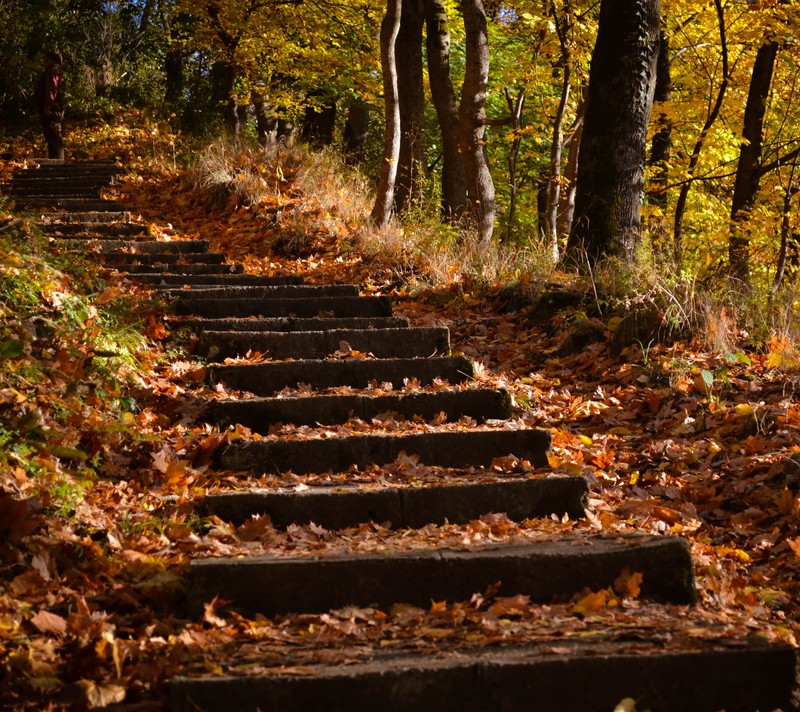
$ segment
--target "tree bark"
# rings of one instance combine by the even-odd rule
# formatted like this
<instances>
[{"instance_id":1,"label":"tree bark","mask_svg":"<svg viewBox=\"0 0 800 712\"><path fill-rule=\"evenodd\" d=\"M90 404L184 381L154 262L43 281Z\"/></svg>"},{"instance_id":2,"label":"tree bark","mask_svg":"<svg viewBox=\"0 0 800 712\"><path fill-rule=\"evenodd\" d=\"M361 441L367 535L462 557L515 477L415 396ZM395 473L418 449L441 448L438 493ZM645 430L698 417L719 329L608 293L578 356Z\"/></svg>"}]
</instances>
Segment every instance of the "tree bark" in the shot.
<instances>
[{"instance_id":1,"label":"tree bark","mask_svg":"<svg viewBox=\"0 0 800 712\"><path fill-rule=\"evenodd\" d=\"M462 4L465 32L466 62L459 116L460 149L464 160L467 188L469 224L477 230L480 242L488 242L492 237L495 214L495 191L485 152L486 101L489 65L489 51L486 15L482 0L464 0Z\"/></svg>"},{"instance_id":2,"label":"tree bark","mask_svg":"<svg viewBox=\"0 0 800 712\"><path fill-rule=\"evenodd\" d=\"M757 53L753 67L744 115L742 139L736 173L731 209L731 232L729 240L729 265L731 278L745 285L749 283L749 236L747 226L747 217L755 202L760 184L765 110L774 71L775 62L779 46L774 40L761 45Z\"/></svg>"},{"instance_id":3,"label":"tree bark","mask_svg":"<svg viewBox=\"0 0 800 712\"><path fill-rule=\"evenodd\" d=\"M380 169L376 197L370 216L371 223L379 228L387 226L391 216L401 137L397 82L397 73L395 44L400 25L402 6L402 0L387 0L386 12L381 26L380 37L381 59L386 117L386 126L384 140L384 155Z\"/></svg>"},{"instance_id":4,"label":"tree bark","mask_svg":"<svg viewBox=\"0 0 800 712\"><path fill-rule=\"evenodd\" d=\"M423 78L422 38L424 21L422 0L404 0L402 8L401 21L396 43L396 53L398 73L398 97L400 110L401 140L395 200L396 209L399 214L409 201L420 201L426 164L426 152L424 138L424 114L425 102Z\"/></svg>"},{"instance_id":5,"label":"tree bark","mask_svg":"<svg viewBox=\"0 0 800 712\"><path fill-rule=\"evenodd\" d=\"M314 95L321 100L317 103L308 105L305 109L301 130L301 138L307 143L317 148L332 145L334 138L336 119L336 102L334 98L321 96L321 92Z\"/></svg>"},{"instance_id":6,"label":"tree bark","mask_svg":"<svg viewBox=\"0 0 800 712\"><path fill-rule=\"evenodd\" d=\"M592 264L605 257L619 256L632 261L639 243L647 125L652 105L659 30L660 0L602 0L598 34L591 61L586 114L578 173L575 220L568 243L568 251L572 259Z\"/></svg>"},{"instance_id":7,"label":"tree bark","mask_svg":"<svg viewBox=\"0 0 800 712\"><path fill-rule=\"evenodd\" d=\"M561 194L558 219L558 235L560 240L568 236L573 222L575 207L575 200L580 151L585 115L586 105L587 88L584 84L580 90L580 97L576 111L576 117L570 132L568 155L563 177L566 188Z\"/></svg>"},{"instance_id":8,"label":"tree bark","mask_svg":"<svg viewBox=\"0 0 800 712\"><path fill-rule=\"evenodd\" d=\"M353 164L361 163L364 159L369 127L369 107L364 102L355 101L349 105L343 133L343 142L342 151L346 162Z\"/></svg>"},{"instance_id":9,"label":"tree bark","mask_svg":"<svg viewBox=\"0 0 800 712\"><path fill-rule=\"evenodd\" d=\"M451 222L456 221L465 208L467 200L466 178L463 159L459 149L459 113L450 73L450 36L446 10L441 0L425 0L428 70L432 99L437 115L440 130L442 145L442 211L444 219Z\"/></svg>"}]
</instances>

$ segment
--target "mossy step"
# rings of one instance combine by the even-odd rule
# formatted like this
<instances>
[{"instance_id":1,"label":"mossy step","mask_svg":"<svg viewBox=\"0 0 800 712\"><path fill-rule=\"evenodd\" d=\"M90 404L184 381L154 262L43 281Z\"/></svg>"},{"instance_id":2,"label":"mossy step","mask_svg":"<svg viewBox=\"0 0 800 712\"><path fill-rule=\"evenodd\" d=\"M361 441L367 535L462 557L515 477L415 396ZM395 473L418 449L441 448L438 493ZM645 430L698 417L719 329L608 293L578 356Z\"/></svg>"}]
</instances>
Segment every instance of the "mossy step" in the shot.
<instances>
[{"instance_id":1,"label":"mossy step","mask_svg":"<svg viewBox=\"0 0 800 712\"><path fill-rule=\"evenodd\" d=\"M611 712L625 699L635 700L636 709L654 712L752 712L756 710L796 710L793 700L795 665L794 649L741 638L706 640L676 635L667 643L645 640L614 640L612 635L595 635L588 639L535 642L524 646L477 646L445 651L404 653L376 650L366 659L347 659L347 664L286 664L285 670L275 666L265 674L219 674L174 678L169 685L169 712L229 712L234 699L237 712L253 712L257 710L349 712L406 712L413 710L434 710L438 712L552 712L556 711Z\"/></svg>"},{"instance_id":2,"label":"mossy step","mask_svg":"<svg viewBox=\"0 0 800 712\"><path fill-rule=\"evenodd\" d=\"M361 316L365 317L384 316L391 316L391 301L389 297L350 297L287 298L283 299L269 298L230 298L224 299L210 298L202 299L185 297L178 300L174 305L174 312L181 315L191 315L214 318L260 316L269 317L316 317L320 316L339 317Z\"/></svg>"},{"instance_id":3,"label":"mossy step","mask_svg":"<svg viewBox=\"0 0 800 712\"><path fill-rule=\"evenodd\" d=\"M256 490L207 495L203 507L205 512L238 526L253 516L268 516L275 527L285 528L292 524L306 524L311 522L330 530L356 526L362 523L372 521L398 529L423 527L428 524L463 524L490 513L505 513L509 518L518 521L555 514L561 518L566 513L572 520L584 517L584 502L588 494L587 481L581 477L552 475L533 479L509 479L493 482L465 483L424 487L402 487L360 488L354 487L314 488L299 492L293 490L279 491Z\"/></svg>"},{"instance_id":4,"label":"mossy step","mask_svg":"<svg viewBox=\"0 0 800 712\"><path fill-rule=\"evenodd\" d=\"M220 425L242 424L255 432L267 433L270 427L277 423L304 425L344 423L354 417L368 422L380 414L391 412L408 419L416 416L429 422L443 413L446 421L456 421L467 415L479 423L486 420L510 418L512 412L511 399L507 392L497 389L470 389L414 393L394 393L380 396L357 394L245 399L218 401L212 402L206 415L207 419Z\"/></svg>"},{"instance_id":5,"label":"mossy step","mask_svg":"<svg viewBox=\"0 0 800 712\"><path fill-rule=\"evenodd\" d=\"M195 349L196 354L209 360L217 360L244 355L249 352L259 352L272 359L305 359L324 358L344 349L356 351L378 357L396 357L400 358L450 355L449 330L443 326L393 329L341 329L322 331L267 332L204 331Z\"/></svg>"},{"instance_id":6,"label":"mossy step","mask_svg":"<svg viewBox=\"0 0 800 712\"><path fill-rule=\"evenodd\" d=\"M597 590L612 586L625 569L642 574L641 597L674 604L689 604L697 600L688 541L680 537L635 536L547 540L526 544L505 544L469 549L394 550L371 554L284 557L214 558L192 560L185 576L188 616L201 617L206 604L217 598L229 602L232 608L247 616L322 612L351 605L387 608L397 603L428 607L432 601L463 601L499 583L499 596L525 595L535 602L563 600L586 589Z\"/></svg>"},{"instance_id":7,"label":"mossy step","mask_svg":"<svg viewBox=\"0 0 800 712\"><path fill-rule=\"evenodd\" d=\"M249 473L259 476L265 473L287 473L304 474L329 472L343 472L353 467L361 468L392 463L402 456L415 457L420 464L453 468L490 466L496 458L513 455L520 459L530 461L534 467L547 467L551 436L548 431L536 429L514 430L497 430L480 430L441 431L409 434L366 434L290 440L284 439L239 440L227 446L218 457L218 466L224 469Z\"/></svg>"},{"instance_id":8,"label":"mossy step","mask_svg":"<svg viewBox=\"0 0 800 712\"><path fill-rule=\"evenodd\" d=\"M324 360L314 359L252 364L212 365L207 373L210 384L221 383L231 389L247 391L257 395L271 395L287 388L295 388L303 384L315 390L344 386L356 388L367 388L371 383L380 384L387 383L398 389L403 387L406 381L415 381L422 385L428 385L438 379L452 384L461 383L473 378L474 372L471 362L463 356L399 359L338 359Z\"/></svg>"}]
</instances>

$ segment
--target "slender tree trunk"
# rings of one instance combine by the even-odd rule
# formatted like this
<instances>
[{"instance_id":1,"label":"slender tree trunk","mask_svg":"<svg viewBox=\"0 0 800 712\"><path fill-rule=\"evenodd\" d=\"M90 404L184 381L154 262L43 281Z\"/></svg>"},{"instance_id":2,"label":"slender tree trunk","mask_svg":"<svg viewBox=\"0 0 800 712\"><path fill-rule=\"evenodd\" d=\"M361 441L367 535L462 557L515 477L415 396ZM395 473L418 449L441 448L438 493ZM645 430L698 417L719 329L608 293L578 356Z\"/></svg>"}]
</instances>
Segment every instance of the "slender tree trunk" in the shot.
<instances>
[{"instance_id":1,"label":"slender tree trunk","mask_svg":"<svg viewBox=\"0 0 800 712\"><path fill-rule=\"evenodd\" d=\"M668 199L669 165L672 143L672 121L667 111L667 106L671 100L671 68L669 54L669 37L663 30L660 34L654 100L654 106L658 108L658 115L656 119L656 129L651 142L649 164L654 170L647 190L648 200L651 207L655 208L649 222L650 239L653 247L657 252L663 252L667 247L668 239L668 229L666 218Z\"/></svg>"},{"instance_id":2,"label":"slender tree trunk","mask_svg":"<svg viewBox=\"0 0 800 712\"><path fill-rule=\"evenodd\" d=\"M780 240L780 246L772 290L773 295L778 291L783 281L788 265L796 263L797 253L796 235L792 235L791 222L792 202L800 187L795 184L794 178L797 166L796 158L792 165L787 185L784 194L782 213ZM793 254L790 258L790 250L793 246Z\"/></svg>"},{"instance_id":3,"label":"slender tree trunk","mask_svg":"<svg viewBox=\"0 0 800 712\"><path fill-rule=\"evenodd\" d=\"M263 97L258 91L254 91L251 97L251 101L254 109L258 141L260 146L265 149L270 145L273 132L277 124L276 118L270 114Z\"/></svg>"},{"instance_id":4,"label":"slender tree trunk","mask_svg":"<svg viewBox=\"0 0 800 712\"><path fill-rule=\"evenodd\" d=\"M592 55L586 114L578 173L575 222L568 243L568 251L575 261L586 259L592 264L601 258L615 255L633 261L640 238L640 221L644 175L646 134L653 97L659 32L660 0L602 0L597 40Z\"/></svg>"},{"instance_id":5,"label":"slender tree trunk","mask_svg":"<svg viewBox=\"0 0 800 712\"><path fill-rule=\"evenodd\" d=\"M386 12L381 26L380 37L381 59L386 117L386 125L384 143L384 155L379 174L376 198L370 217L371 222L377 227L382 228L388 225L391 215L400 146L400 115L398 98L395 44L400 25L402 6L402 0L387 0Z\"/></svg>"},{"instance_id":6,"label":"slender tree trunk","mask_svg":"<svg viewBox=\"0 0 800 712\"><path fill-rule=\"evenodd\" d=\"M525 90L521 88L515 101L512 97L507 86L505 86L505 95L512 121L512 129L514 133L508 157L509 181L509 203L504 240L510 242L514 234L516 218L516 212L518 189L517 166L522 140L520 129L521 117L525 101Z\"/></svg>"},{"instance_id":7,"label":"slender tree trunk","mask_svg":"<svg viewBox=\"0 0 800 712\"><path fill-rule=\"evenodd\" d=\"M492 237L495 215L495 191L486 156L485 145L486 101L489 65L489 52L486 16L482 0L464 0L462 4L465 31L466 63L460 110L460 147L464 162L467 182L468 210L469 221L477 230L481 242L489 242Z\"/></svg>"},{"instance_id":8,"label":"slender tree trunk","mask_svg":"<svg viewBox=\"0 0 800 712\"><path fill-rule=\"evenodd\" d=\"M724 12L721 0L714 0L717 15L720 41L722 72L722 77L715 100L693 149L687 170L688 179L683 182L676 204L674 220L673 237L673 245L675 262L681 264L683 249L683 219L689 194L694 180L694 176L707 135L719 115L730 80L730 68L729 64Z\"/></svg>"},{"instance_id":9,"label":"slender tree trunk","mask_svg":"<svg viewBox=\"0 0 800 712\"><path fill-rule=\"evenodd\" d=\"M760 184L764 121L767 100L772 81L777 53L779 46L777 42L771 41L760 46L755 59L744 114L742 140L737 168L731 210L731 232L729 240L729 265L731 278L744 285L749 283L749 239L747 217L755 202Z\"/></svg>"},{"instance_id":10,"label":"slender tree trunk","mask_svg":"<svg viewBox=\"0 0 800 712\"><path fill-rule=\"evenodd\" d=\"M549 178L547 194L546 233L546 238L552 261L557 262L559 258L558 212L559 208L562 182L562 163L564 144L563 125L571 89L571 68L568 58L563 67L562 88L561 95L553 126L550 157Z\"/></svg>"},{"instance_id":11,"label":"slender tree trunk","mask_svg":"<svg viewBox=\"0 0 800 712\"><path fill-rule=\"evenodd\" d=\"M181 51L173 49L167 51L164 60L165 82L165 93L164 100L167 105L172 105L179 101L182 96L184 87L183 70L183 55Z\"/></svg>"},{"instance_id":12,"label":"slender tree trunk","mask_svg":"<svg viewBox=\"0 0 800 712\"><path fill-rule=\"evenodd\" d=\"M580 149L584 123L586 106L587 88L584 84L580 90L580 97L576 111L576 117L570 132L569 141L569 147L566 165L563 176L566 189L562 191L558 219L558 231L559 239L564 239L568 237L574 217L578 167L579 163Z\"/></svg>"},{"instance_id":13,"label":"slender tree trunk","mask_svg":"<svg viewBox=\"0 0 800 712\"><path fill-rule=\"evenodd\" d=\"M465 208L467 200L466 178L463 159L459 149L459 122L458 107L450 75L450 37L447 14L442 0L425 0L428 70L432 99L436 111L441 134L443 159L442 170L442 209L444 220L455 221Z\"/></svg>"},{"instance_id":14,"label":"slender tree trunk","mask_svg":"<svg viewBox=\"0 0 800 712\"><path fill-rule=\"evenodd\" d=\"M398 97L400 109L401 140L395 201L397 213L401 212L409 201L420 201L426 164L426 152L424 140L424 111L425 105L422 48L424 19L422 0L403 0L401 23L396 43L396 51L398 74Z\"/></svg>"}]
</instances>

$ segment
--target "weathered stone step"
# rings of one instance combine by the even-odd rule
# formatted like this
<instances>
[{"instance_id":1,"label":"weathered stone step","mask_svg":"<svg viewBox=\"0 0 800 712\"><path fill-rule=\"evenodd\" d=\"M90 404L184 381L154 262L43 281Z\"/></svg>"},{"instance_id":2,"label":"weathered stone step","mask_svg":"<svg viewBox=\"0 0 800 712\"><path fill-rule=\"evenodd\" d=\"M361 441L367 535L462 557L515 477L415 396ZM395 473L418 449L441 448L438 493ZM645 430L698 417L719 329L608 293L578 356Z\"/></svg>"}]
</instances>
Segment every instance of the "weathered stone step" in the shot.
<instances>
[{"instance_id":1,"label":"weathered stone step","mask_svg":"<svg viewBox=\"0 0 800 712\"><path fill-rule=\"evenodd\" d=\"M73 179L84 178L91 178L108 183L117 175L125 171L121 167L113 165L87 164L77 164L47 165L41 164L36 168L18 169L13 175L13 180L34 180L39 179L46 181L50 179L63 178Z\"/></svg>"},{"instance_id":2,"label":"weathered stone step","mask_svg":"<svg viewBox=\"0 0 800 712\"><path fill-rule=\"evenodd\" d=\"M285 332L308 331L322 331L338 329L397 329L409 327L409 320L404 317L351 317L329 318L320 317L298 318L291 317L211 319L185 317L180 317L172 321L173 328L185 328L200 332L206 331Z\"/></svg>"},{"instance_id":3,"label":"weathered stone step","mask_svg":"<svg viewBox=\"0 0 800 712\"><path fill-rule=\"evenodd\" d=\"M344 423L354 417L370 421L381 413L392 412L406 418L419 417L429 422L443 412L449 421L456 421L463 416L468 416L480 423L488 419L505 419L510 417L512 412L511 398L507 392L496 389L470 389L415 393L396 393L380 396L354 394L226 400L211 402L206 418L222 426L239 423L258 433L267 433L271 425L278 423L304 425Z\"/></svg>"},{"instance_id":4,"label":"weathered stone step","mask_svg":"<svg viewBox=\"0 0 800 712\"><path fill-rule=\"evenodd\" d=\"M62 226L70 224L91 225L99 230L113 224L128 224L131 220L131 213L125 210L100 208L95 210L87 210L83 212L73 211L69 213L58 212L44 213L40 216L42 221L41 226L56 225Z\"/></svg>"},{"instance_id":5,"label":"weathered stone step","mask_svg":"<svg viewBox=\"0 0 800 712\"><path fill-rule=\"evenodd\" d=\"M121 236L132 236L136 235L149 236L149 226L134 223L104 224L99 225L95 222L84 223L80 222L70 223L57 222L48 224L44 223L38 224L38 228L50 237L58 239L73 239L84 236L95 240L110 239L117 239Z\"/></svg>"},{"instance_id":6,"label":"weathered stone step","mask_svg":"<svg viewBox=\"0 0 800 712\"><path fill-rule=\"evenodd\" d=\"M204 263L189 264L185 263L175 263L165 264L159 264L119 265L118 271L126 273L138 280L162 288L172 288L183 285L185 280L197 280L199 284L204 285L204 280L224 278L239 279L250 275L242 275L243 265L235 263L231 264L227 263L212 264ZM175 279L175 283L169 284L171 279Z\"/></svg>"},{"instance_id":7,"label":"weathered stone step","mask_svg":"<svg viewBox=\"0 0 800 712\"><path fill-rule=\"evenodd\" d=\"M244 298L214 299L182 298L174 304L175 313L182 315L192 315L211 318L259 316L270 317L317 317L322 315L336 317L345 317L360 316L366 317L383 316L391 316L391 301L389 297L356 297L288 298L284 299L266 298Z\"/></svg>"},{"instance_id":8,"label":"weathered stone step","mask_svg":"<svg viewBox=\"0 0 800 712\"><path fill-rule=\"evenodd\" d=\"M382 358L395 357L400 358L450 355L449 330L444 327L420 327L395 329L344 329L324 331L268 332L259 331L247 332L222 332L204 331L195 349L196 354L209 360L219 360L243 355L250 351L259 352L273 359L285 359L289 358L306 359L324 358L346 348Z\"/></svg>"},{"instance_id":9,"label":"weathered stone step","mask_svg":"<svg viewBox=\"0 0 800 712\"><path fill-rule=\"evenodd\" d=\"M647 640L614 640L610 636L594 635L586 640L549 640L524 646L464 648L450 653L400 653L376 650L366 662L349 660L347 664L301 665L302 675L290 662L286 671L274 668L264 675L230 674L175 678L170 684L169 712L229 712L234 699L237 712L253 712L257 710L349 712L401 712L428 710L439 712L557 712L611 712L626 697L636 700L636 709L657 712L745 712L796 709L793 701L795 658L793 648L742 639L698 640L675 634L667 645Z\"/></svg>"},{"instance_id":10,"label":"weathered stone step","mask_svg":"<svg viewBox=\"0 0 800 712\"><path fill-rule=\"evenodd\" d=\"M631 536L627 537L548 540L527 544L508 544L468 550L440 549L384 552L379 554L335 555L290 558L262 556L237 559L215 558L193 560L185 577L189 617L201 616L205 605L217 596L245 616L322 612L351 605L387 608L398 602L427 607L434 601L461 601L500 583L499 596L526 595L537 603L565 599L585 589L597 590L612 586L624 569L642 574L641 597L670 603L689 604L696 600L689 544L684 538Z\"/></svg>"},{"instance_id":11,"label":"weathered stone step","mask_svg":"<svg viewBox=\"0 0 800 712\"><path fill-rule=\"evenodd\" d=\"M172 265L180 263L199 264L221 264L225 262L225 257L222 253L202 252L175 253L167 251L162 251L144 254L113 251L103 255L103 262L108 265L134 265L139 264L151 266L159 264ZM158 242L159 245L165 244Z\"/></svg>"},{"instance_id":12,"label":"weathered stone step","mask_svg":"<svg viewBox=\"0 0 800 712\"><path fill-rule=\"evenodd\" d=\"M54 197L41 196L36 198L30 197L16 201L18 205L30 208L34 208L45 207L77 212L121 212L124 208L121 204L115 201L107 200L73 199Z\"/></svg>"},{"instance_id":13,"label":"weathered stone step","mask_svg":"<svg viewBox=\"0 0 800 712\"><path fill-rule=\"evenodd\" d=\"M76 239L72 238L63 240L64 246L74 249L82 249L97 251L104 253L124 252L130 254L150 254L154 253L177 254L195 253L208 251L209 245L208 241L202 240L194 240L166 242L148 236L142 238L125 240L108 238L99 239L89 238Z\"/></svg>"},{"instance_id":14,"label":"weathered stone step","mask_svg":"<svg viewBox=\"0 0 800 712\"><path fill-rule=\"evenodd\" d=\"M38 184L21 184L17 182L4 186L3 192L11 197L20 198L82 198L99 199L99 190L101 186L94 184L82 184L68 181L61 185L54 185L50 182L43 181Z\"/></svg>"},{"instance_id":15,"label":"weathered stone step","mask_svg":"<svg viewBox=\"0 0 800 712\"><path fill-rule=\"evenodd\" d=\"M187 289L178 288L165 291L165 295L177 300L190 299L272 299L291 299L329 297L354 297L359 295L359 289L357 285L347 284L301 284L297 285L262 286L256 285L203 287Z\"/></svg>"},{"instance_id":16,"label":"weathered stone step","mask_svg":"<svg viewBox=\"0 0 800 712\"><path fill-rule=\"evenodd\" d=\"M416 456L421 464L445 467L489 466L495 458L511 455L529 461L536 467L548 467L547 455L552 437L548 431L536 429L520 430L496 430L444 431L408 434L365 434L294 440L267 439L235 442L227 446L218 457L218 466L235 471L245 471L255 474L292 472L298 474L345 471L354 466L359 467L392 463L403 453L409 456Z\"/></svg>"},{"instance_id":17,"label":"weathered stone step","mask_svg":"<svg viewBox=\"0 0 800 712\"><path fill-rule=\"evenodd\" d=\"M221 266L213 266L213 270L209 269L201 270L199 266L193 265L180 266L180 275L177 269L169 272L140 272L141 266L130 272L136 275L136 279L160 287L201 286L218 286L251 285L260 286L295 285L303 283L303 277L287 276L275 276L251 274L243 274L243 266L239 264L230 264ZM230 268L228 272L224 272L221 267Z\"/></svg>"},{"instance_id":18,"label":"weathered stone step","mask_svg":"<svg viewBox=\"0 0 800 712\"><path fill-rule=\"evenodd\" d=\"M556 514L560 517L566 514L574 520L584 517L584 502L589 493L586 480L581 477L555 475L534 479L510 479L494 482L470 483L424 487L342 488L314 488L301 492L256 490L207 495L204 504L205 511L237 526L255 515L268 515L274 527L285 528L292 524L314 523L327 529L336 530L371 521L390 524L394 529L419 528L431 523L463 524L490 513L504 513L510 518L517 521Z\"/></svg>"},{"instance_id":19,"label":"weathered stone step","mask_svg":"<svg viewBox=\"0 0 800 712\"><path fill-rule=\"evenodd\" d=\"M366 388L372 381L379 384L391 383L394 388L402 388L406 380L416 380L422 385L430 385L436 378L454 384L473 379L474 371L471 362L463 356L406 359L353 359L331 360L298 360L294 361L250 364L216 365L209 368L209 380L212 384L221 383L232 389L246 391L259 395L270 395L287 388L295 388L303 383L316 390L347 385L356 388Z\"/></svg>"}]
</instances>

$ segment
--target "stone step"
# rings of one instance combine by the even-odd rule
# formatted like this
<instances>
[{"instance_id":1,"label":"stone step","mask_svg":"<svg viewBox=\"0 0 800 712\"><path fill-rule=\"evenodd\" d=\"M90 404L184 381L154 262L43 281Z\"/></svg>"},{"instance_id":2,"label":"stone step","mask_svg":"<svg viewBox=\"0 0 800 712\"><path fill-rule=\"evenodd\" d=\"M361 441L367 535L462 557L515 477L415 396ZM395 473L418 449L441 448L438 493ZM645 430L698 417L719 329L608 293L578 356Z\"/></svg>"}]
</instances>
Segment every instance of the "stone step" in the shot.
<instances>
[{"instance_id":1,"label":"stone step","mask_svg":"<svg viewBox=\"0 0 800 712\"><path fill-rule=\"evenodd\" d=\"M201 617L206 604L217 598L230 602L231 607L246 616L272 616L290 613L318 613L347 606L374 606L387 609L398 602L428 608L432 601L462 601L499 583L499 596L526 595L535 603L566 599L586 589L597 590L612 586L625 569L642 574L641 597L667 603L690 604L696 599L689 543L680 537L629 536L610 538L571 538L522 544L505 544L469 549L394 550L371 554L282 557L212 558L192 560L185 576L188 616Z\"/></svg>"},{"instance_id":2,"label":"stone step","mask_svg":"<svg viewBox=\"0 0 800 712\"><path fill-rule=\"evenodd\" d=\"M36 224L42 232L52 237L76 237L85 234L97 239L107 237L115 239L122 235L147 235L151 232L149 226L130 222L130 213L117 214L111 221L98 221L97 214L93 215L94 219L84 222L73 219L81 217L77 215L66 215L59 213L54 222L40 222ZM69 218L70 222L64 222L63 218Z\"/></svg>"},{"instance_id":3,"label":"stone step","mask_svg":"<svg viewBox=\"0 0 800 712\"><path fill-rule=\"evenodd\" d=\"M71 249L85 249L105 253L150 254L154 253L179 254L207 252L210 246L207 240L195 240L164 242L148 236L143 238L122 240L109 238L97 239L89 238L77 239L73 238L61 240L64 246Z\"/></svg>"},{"instance_id":4,"label":"stone step","mask_svg":"<svg viewBox=\"0 0 800 712\"><path fill-rule=\"evenodd\" d=\"M268 298L243 298L215 299L181 298L173 305L176 314L213 318L260 316L271 318L276 317L316 317L320 316L347 317L358 316L362 317L391 316L391 301L389 297L358 297L347 297L288 298L284 299Z\"/></svg>"},{"instance_id":5,"label":"stone step","mask_svg":"<svg viewBox=\"0 0 800 712\"><path fill-rule=\"evenodd\" d=\"M20 169L14 172L13 180L46 180L61 178L71 179L90 178L109 183L115 176L124 172L121 167L112 165L94 165L82 164L46 165L42 164L35 168Z\"/></svg>"},{"instance_id":6,"label":"stone step","mask_svg":"<svg viewBox=\"0 0 800 712\"><path fill-rule=\"evenodd\" d=\"M205 512L238 526L255 515L268 516L275 527L283 529L292 524L306 524L311 522L330 530L352 527L371 521L390 526L396 529L419 528L431 523L465 524L489 513L503 513L513 520L518 521L556 514L561 517L565 514L576 521L584 516L584 503L588 493L587 481L581 477L553 475L534 479L509 479L493 482L468 483L419 487L384 487L377 489L350 487L320 487L298 492L293 490L281 491L254 490L207 495L203 507Z\"/></svg>"},{"instance_id":7,"label":"stone step","mask_svg":"<svg viewBox=\"0 0 800 712\"><path fill-rule=\"evenodd\" d=\"M411 327L398 329L344 329L324 331L268 332L259 331L247 332L224 332L204 331L195 348L196 354L209 360L221 360L245 355L249 352L259 352L272 359L310 359L323 358L344 350L353 350L380 358L396 357L401 358L450 355L449 330L445 327Z\"/></svg>"},{"instance_id":8,"label":"stone step","mask_svg":"<svg viewBox=\"0 0 800 712\"><path fill-rule=\"evenodd\" d=\"M250 274L244 274L242 264L228 264L201 271L199 266L191 265L181 266L181 274L169 272L140 272L141 267L131 272L136 275L136 279L161 288L187 286L191 287L230 286L240 285L245 286L259 286L296 285L304 283L302 277L288 276L277 276ZM220 267L230 268L230 272L224 272Z\"/></svg>"},{"instance_id":9,"label":"stone step","mask_svg":"<svg viewBox=\"0 0 800 712\"><path fill-rule=\"evenodd\" d=\"M301 318L284 317L270 318L246 318L212 319L180 317L171 321L171 327L190 329L199 333L205 331L264 331L271 332L321 331L339 329L396 329L409 327L409 319L402 317L356 317L322 318L317 317Z\"/></svg>"},{"instance_id":10,"label":"stone step","mask_svg":"<svg viewBox=\"0 0 800 712\"><path fill-rule=\"evenodd\" d=\"M111 251L103 255L104 264L111 266L124 265L150 265L163 264L172 265L180 263L199 264L221 264L225 262L226 257L222 253L202 252L175 253L166 251L162 251L145 254L141 253L136 254L127 252Z\"/></svg>"},{"instance_id":11,"label":"stone step","mask_svg":"<svg viewBox=\"0 0 800 712\"><path fill-rule=\"evenodd\" d=\"M106 200L95 200L78 198L74 199L54 197L42 196L34 198L30 197L16 201L18 205L32 209L45 207L59 209L74 212L120 212L124 210L124 206L116 201Z\"/></svg>"},{"instance_id":12,"label":"stone step","mask_svg":"<svg viewBox=\"0 0 800 712\"><path fill-rule=\"evenodd\" d=\"M392 463L403 453L410 457L417 457L420 464L452 468L490 466L496 458L513 455L520 459L529 461L534 467L547 467L551 436L549 431L537 429L520 430L480 430L446 431L405 434L366 434L290 440L284 439L239 440L225 447L218 457L218 466L228 470L251 473L255 475L292 472L296 474L343 472L353 467L359 468Z\"/></svg>"},{"instance_id":13,"label":"stone step","mask_svg":"<svg viewBox=\"0 0 800 712\"><path fill-rule=\"evenodd\" d=\"M103 186L79 184L70 181L62 185L55 186L50 183L38 185L14 183L5 185L2 192L17 199L34 198L48 199L53 198L78 198L99 199L99 189Z\"/></svg>"},{"instance_id":14,"label":"stone step","mask_svg":"<svg viewBox=\"0 0 800 712\"><path fill-rule=\"evenodd\" d=\"M102 208L95 210L87 210L83 212L73 211L68 213L60 212L42 213L39 218L43 221L39 223L42 228L51 227L56 225L60 227L66 225L90 225L99 230L111 225L118 225L129 224L131 220L131 212L119 209L106 210Z\"/></svg>"},{"instance_id":15,"label":"stone step","mask_svg":"<svg viewBox=\"0 0 800 712\"><path fill-rule=\"evenodd\" d=\"M173 263L169 264L118 265L118 271L129 274L134 278L144 283L152 284L159 288L172 288L183 285L183 280L198 280L200 285L205 285L204 280L209 279L229 278L233 280L249 276L242 274L244 267L240 264L221 263L217 264L199 263L192 264L182 263ZM170 284L170 280L174 280L175 284Z\"/></svg>"},{"instance_id":16,"label":"stone step","mask_svg":"<svg viewBox=\"0 0 800 712\"><path fill-rule=\"evenodd\" d=\"M456 421L467 415L479 423L486 420L510 418L512 411L511 398L507 392L496 389L471 389L415 393L396 393L380 396L353 394L227 400L211 402L206 419L223 426L239 423L256 432L268 434L270 426L280 423L299 425L325 425L343 423L354 417L369 422L379 414L391 412L408 419L416 416L428 422L444 412L448 421Z\"/></svg>"},{"instance_id":17,"label":"stone step","mask_svg":"<svg viewBox=\"0 0 800 712\"><path fill-rule=\"evenodd\" d=\"M740 639L699 640L685 635L674 635L667 644L642 639L616 640L610 635L594 635L588 639L547 640L523 646L466 647L452 652L401 652L372 650L366 660L357 657L344 663L292 664L287 660L285 669L266 663L267 675L256 671L174 678L169 685L169 712L229 712L234 699L237 712L255 712L259 710L349 712L403 712L429 710L440 712L556 712L612 712L624 698L636 700L636 710L656 712L743 712L796 709L793 701L795 661L793 648Z\"/></svg>"},{"instance_id":18,"label":"stone step","mask_svg":"<svg viewBox=\"0 0 800 712\"><path fill-rule=\"evenodd\" d=\"M326 297L357 297L359 293L358 285L346 284L300 284L298 285L269 286L239 286L235 285L227 286L202 287L187 289L178 288L164 291L165 295L177 300L190 299L214 299L218 300L239 299L300 299Z\"/></svg>"},{"instance_id":19,"label":"stone step","mask_svg":"<svg viewBox=\"0 0 800 712\"><path fill-rule=\"evenodd\" d=\"M210 367L208 373L209 381L213 384L221 383L231 389L245 391L258 395L268 396L287 388L295 388L303 384L315 390L345 386L356 388L366 388L373 382L378 384L389 383L396 389L402 388L406 380L414 380L423 385L429 385L436 379L455 384L473 379L474 374L473 367L469 359L460 356L408 359L369 359L309 360L250 364L216 365Z\"/></svg>"}]
</instances>

